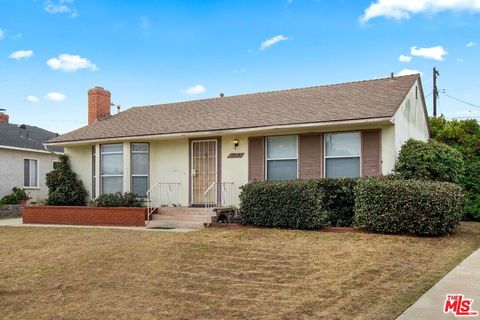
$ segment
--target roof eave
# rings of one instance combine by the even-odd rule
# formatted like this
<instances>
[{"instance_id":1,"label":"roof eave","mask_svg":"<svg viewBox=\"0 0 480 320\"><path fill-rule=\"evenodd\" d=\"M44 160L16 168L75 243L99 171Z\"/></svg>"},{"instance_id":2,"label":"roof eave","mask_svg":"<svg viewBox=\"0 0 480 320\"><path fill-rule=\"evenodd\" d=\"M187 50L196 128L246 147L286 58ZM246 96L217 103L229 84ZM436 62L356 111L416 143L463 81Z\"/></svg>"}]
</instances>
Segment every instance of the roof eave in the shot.
<instances>
[{"instance_id":1,"label":"roof eave","mask_svg":"<svg viewBox=\"0 0 480 320\"><path fill-rule=\"evenodd\" d=\"M110 142L130 140L136 140L155 139L162 138L166 139L170 138L172 139L177 138L203 136L225 134L239 134L250 133L254 134L258 132L281 129L297 129L317 128L319 129L328 127L346 125L359 125L363 124L378 125L390 125L394 124L392 116L381 117L343 120L332 121L294 124L265 126L257 127L233 128L227 129L211 130L187 132L181 132L161 134L138 135L115 137L109 137L94 139L88 139L52 142L44 142L45 146L67 146L88 144L106 142Z\"/></svg>"}]
</instances>

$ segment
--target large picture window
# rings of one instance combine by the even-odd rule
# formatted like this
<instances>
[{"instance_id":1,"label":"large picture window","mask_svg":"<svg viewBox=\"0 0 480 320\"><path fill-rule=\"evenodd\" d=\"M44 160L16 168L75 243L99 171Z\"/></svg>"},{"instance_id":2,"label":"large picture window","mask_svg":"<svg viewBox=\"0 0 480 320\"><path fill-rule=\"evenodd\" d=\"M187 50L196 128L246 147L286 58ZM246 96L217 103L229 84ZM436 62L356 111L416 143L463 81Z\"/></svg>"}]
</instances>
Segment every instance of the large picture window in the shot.
<instances>
[{"instance_id":1,"label":"large picture window","mask_svg":"<svg viewBox=\"0 0 480 320\"><path fill-rule=\"evenodd\" d=\"M275 136L266 138L266 176L267 180L280 180L297 179L297 159L298 155L297 150L297 136Z\"/></svg>"},{"instance_id":2,"label":"large picture window","mask_svg":"<svg viewBox=\"0 0 480 320\"><path fill-rule=\"evenodd\" d=\"M101 145L101 194L117 193L118 192L123 193L123 144L109 144L107 145Z\"/></svg>"},{"instance_id":3,"label":"large picture window","mask_svg":"<svg viewBox=\"0 0 480 320\"><path fill-rule=\"evenodd\" d=\"M341 133L331 133L325 134L325 177L360 177L360 132L343 132Z\"/></svg>"},{"instance_id":4,"label":"large picture window","mask_svg":"<svg viewBox=\"0 0 480 320\"><path fill-rule=\"evenodd\" d=\"M34 159L24 159L24 187L31 188L37 188L39 187L38 180L38 160Z\"/></svg>"},{"instance_id":5,"label":"large picture window","mask_svg":"<svg viewBox=\"0 0 480 320\"><path fill-rule=\"evenodd\" d=\"M141 197L145 197L149 186L149 143L131 143L131 183L132 193L136 194Z\"/></svg>"},{"instance_id":6,"label":"large picture window","mask_svg":"<svg viewBox=\"0 0 480 320\"><path fill-rule=\"evenodd\" d=\"M96 196L96 156L96 145L92 146L92 197L95 198Z\"/></svg>"}]
</instances>

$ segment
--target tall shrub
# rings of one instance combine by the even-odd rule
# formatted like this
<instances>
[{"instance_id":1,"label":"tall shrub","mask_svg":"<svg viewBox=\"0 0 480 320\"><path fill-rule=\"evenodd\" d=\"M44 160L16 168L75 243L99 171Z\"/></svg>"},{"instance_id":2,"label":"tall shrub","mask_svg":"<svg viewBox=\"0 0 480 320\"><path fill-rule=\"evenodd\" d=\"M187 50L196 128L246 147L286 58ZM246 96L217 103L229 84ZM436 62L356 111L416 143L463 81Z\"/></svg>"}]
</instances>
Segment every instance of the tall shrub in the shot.
<instances>
[{"instance_id":1,"label":"tall shrub","mask_svg":"<svg viewBox=\"0 0 480 320\"><path fill-rule=\"evenodd\" d=\"M463 177L464 167L462 156L458 151L447 145L433 140L426 142L410 139L402 147L399 154L398 161L395 167L395 171L406 179L417 179L424 180L443 181L456 183L460 182Z\"/></svg>"},{"instance_id":2,"label":"tall shrub","mask_svg":"<svg viewBox=\"0 0 480 320\"><path fill-rule=\"evenodd\" d=\"M458 225L462 215L462 203L463 199L461 187L453 183L412 180L392 180L372 178L368 178L358 181L356 192L355 225L371 231L383 233L397 233L406 232L419 235L443 235L449 233Z\"/></svg>"},{"instance_id":3,"label":"tall shrub","mask_svg":"<svg viewBox=\"0 0 480 320\"><path fill-rule=\"evenodd\" d=\"M267 227L274 227L300 229L318 229L328 225L328 217L327 212L322 205L324 193L318 187L314 181L297 181L268 182L251 182L241 187L239 215L239 220L244 224Z\"/></svg>"},{"instance_id":4,"label":"tall shrub","mask_svg":"<svg viewBox=\"0 0 480 320\"><path fill-rule=\"evenodd\" d=\"M67 155L59 155L59 163L56 169L50 172L46 176L46 184L49 190L46 204L49 205L82 206L86 204L88 194L81 180L77 178L77 174L71 169L70 161Z\"/></svg>"}]
</instances>

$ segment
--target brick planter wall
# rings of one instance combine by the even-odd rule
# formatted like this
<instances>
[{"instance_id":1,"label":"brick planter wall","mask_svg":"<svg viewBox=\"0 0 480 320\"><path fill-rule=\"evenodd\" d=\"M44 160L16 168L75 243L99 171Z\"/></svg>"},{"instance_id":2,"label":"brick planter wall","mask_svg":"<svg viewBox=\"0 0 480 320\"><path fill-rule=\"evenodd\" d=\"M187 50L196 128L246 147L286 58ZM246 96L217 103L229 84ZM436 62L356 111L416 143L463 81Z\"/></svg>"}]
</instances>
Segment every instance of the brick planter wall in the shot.
<instances>
[{"instance_id":1,"label":"brick planter wall","mask_svg":"<svg viewBox=\"0 0 480 320\"><path fill-rule=\"evenodd\" d=\"M103 226L134 226L145 227L145 221L146 208L105 207L73 206L26 206L23 215L23 223L30 224L57 224L80 225Z\"/></svg>"},{"instance_id":2,"label":"brick planter wall","mask_svg":"<svg viewBox=\"0 0 480 320\"><path fill-rule=\"evenodd\" d=\"M18 217L22 216L23 209L25 206L26 205L17 204L15 205L6 205L0 206L0 217L10 217L10 216L14 217Z\"/></svg>"}]
</instances>

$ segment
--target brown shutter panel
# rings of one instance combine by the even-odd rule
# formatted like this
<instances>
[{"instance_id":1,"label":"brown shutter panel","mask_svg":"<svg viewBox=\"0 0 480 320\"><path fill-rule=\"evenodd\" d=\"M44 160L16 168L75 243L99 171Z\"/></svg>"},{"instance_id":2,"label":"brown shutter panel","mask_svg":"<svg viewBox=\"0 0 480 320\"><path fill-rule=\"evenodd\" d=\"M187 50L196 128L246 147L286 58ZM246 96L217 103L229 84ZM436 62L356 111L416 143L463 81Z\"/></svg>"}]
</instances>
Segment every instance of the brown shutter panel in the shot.
<instances>
[{"instance_id":1,"label":"brown shutter panel","mask_svg":"<svg viewBox=\"0 0 480 320\"><path fill-rule=\"evenodd\" d=\"M381 137L380 130L367 130L362 132L362 176L379 176L381 173Z\"/></svg>"},{"instance_id":2,"label":"brown shutter panel","mask_svg":"<svg viewBox=\"0 0 480 320\"><path fill-rule=\"evenodd\" d=\"M255 180L259 181L263 181L265 176L264 171L265 166L264 163L265 159L264 148L264 137L250 137L248 144L248 178L250 182Z\"/></svg>"},{"instance_id":3,"label":"brown shutter panel","mask_svg":"<svg viewBox=\"0 0 480 320\"><path fill-rule=\"evenodd\" d=\"M300 135L299 138L299 179L317 179L322 177L323 169L323 134L320 133L316 134Z\"/></svg>"}]
</instances>

